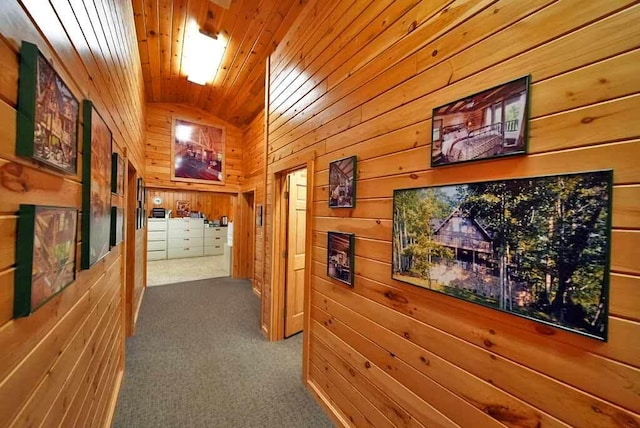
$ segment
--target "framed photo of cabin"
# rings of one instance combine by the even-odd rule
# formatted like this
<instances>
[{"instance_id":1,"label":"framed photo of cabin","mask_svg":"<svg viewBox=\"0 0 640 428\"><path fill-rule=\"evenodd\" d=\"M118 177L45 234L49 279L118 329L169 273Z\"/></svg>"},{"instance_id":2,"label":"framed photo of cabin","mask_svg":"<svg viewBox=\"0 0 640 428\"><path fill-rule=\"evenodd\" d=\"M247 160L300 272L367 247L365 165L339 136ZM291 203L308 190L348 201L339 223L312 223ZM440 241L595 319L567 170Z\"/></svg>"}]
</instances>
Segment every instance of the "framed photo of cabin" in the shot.
<instances>
[{"instance_id":1,"label":"framed photo of cabin","mask_svg":"<svg viewBox=\"0 0 640 428\"><path fill-rule=\"evenodd\" d=\"M612 194L612 170L524 178L399 190L394 190L393 209L392 278L407 283L604 341L607 337L609 264Z\"/></svg>"},{"instance_id":2,"label":"framed photo of cabin","mask_svg":"<svg viewBox=\"0 0 640 428\"><path fill-rule=\"evenodd\" d=\"M14 305L14 317L23 317L29 315L75 280L76 268L76 243L78 212L76 208L27 205L21 205L18 218L16 247L17 259L15 278Z\"/></svg>"},{"instance_id":3,"label":"framed photo of cabin","mask_svg":"<svg viewBox=\"0 0 640 428\"><path fill-rule=\"evenodd\" d=\"M111 132L102 118L89 100L85 100L83 112L83 205L82 228L82 268L87 269L103 258L110 251L111 217L112 149L112 136Z\"/></svg>"},{"instance_id":4,"label":"framed photo of cabin","mask_svg":"<svg viewBox=\"0 0 640 428\"><path fill-rule=\"evenodd\" d=\"M116 194L121 196L124 195L124 159L117 153L112 153L112 168L111 189L112 193Z\"/></svg>"},{"instance_id":5,"label":"framed photo of cabin","mask_svg":"<svg viewBox=\"0 0 640 428\"><path fill-rule=\"evenodd\" d=\"M530 76L525 76L517 79L435 108L432 115L431 167L435 167L457 163L526 153L528 134L528 107Z\"/></svg>"},{"instance_id":6,"label":"framed photo of cabin","mask_svg":"<svg viewBox=\"0 0 640 428\"><path fill-rule=\"evenodd\" d=\"M172 127L171 156L171 180L207 184L225 184L225 128L220 126L200 123L174 117Z\"/></svg>"},{"instance_id":7,"label":"framed photo of cabin","mask_svg":"<svg viewBox=\"0 0 640 428\"><path fill-rule=\"evenodd\" d=\"M354 286L354 258L355 234L328 231L327 261L327 274L328 276L352 287Z\"/></svg>"},{"instance_id":8,"label":"framed photo of cabin","mask_svg":"<svg viewBox=\"0 0 640 428\"><path fill-rule=\"evenodd\" d=\"M331 162L329 166L329 208L354 208L356 197L356 174L357 156L353 156Z\"/></svg>"},{"instance_id":9,"label":"framed photo of cabin","mask_svg":"<svg viewBox=\"0 0 640 428\"><path fill-rule=\"evenodd\" d=\"M176 201L176 216L179 217L189 217L191 212L190 207L190 202L185 200L178 200L180 201Z\"/></svg>"},{"instance_id":10,"label":"framed photo of cabin","mask_svg":"<svg viewBox=\"0 0 640 428\"><path fill-rule=\"evenodd\" d=\"M124 209L119 207L111 207L111 233L110 242L111 246L115 246L122 242L124 237Z\"/></svg>"},{"instance_id":11,"label":"framed photo of cabin","mask_svg":"<svg viewBox=\"0 0 640 428\"><path fill-rule=\"evenodd\" d=\"M18 156L27 157L67 174L75 175L77 171L78 145L78 127L80 107L79 102L70 89L39 50L36 45L23 41L20 54L20 66L18 86L17 129L16 152Z\"/></svg>"}]
</instances>

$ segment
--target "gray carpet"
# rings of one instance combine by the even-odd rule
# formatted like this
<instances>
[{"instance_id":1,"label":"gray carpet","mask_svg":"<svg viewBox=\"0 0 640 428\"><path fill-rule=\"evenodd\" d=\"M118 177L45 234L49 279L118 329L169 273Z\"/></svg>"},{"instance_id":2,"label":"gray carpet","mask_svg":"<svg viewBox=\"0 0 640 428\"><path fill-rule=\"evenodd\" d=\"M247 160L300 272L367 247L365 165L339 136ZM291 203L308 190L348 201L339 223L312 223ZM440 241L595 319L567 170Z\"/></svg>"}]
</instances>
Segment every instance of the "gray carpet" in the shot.
<instances>
[{"instance_id":1,"label":"gray carpet","mask_svg":"<svg viewBox=\"0 0 640 428\"><path fill-rule=\"evenodd\" d=\"M115 415L114 426L132 428L155 427L331 427L332 423L301 383L302 334L280 342L269 342L260 334L259 317L260 301L252 292L248 281L218 278L150 288L146 290L135 336L127 340L125 375Z\"/></svg>"}]
</instances>

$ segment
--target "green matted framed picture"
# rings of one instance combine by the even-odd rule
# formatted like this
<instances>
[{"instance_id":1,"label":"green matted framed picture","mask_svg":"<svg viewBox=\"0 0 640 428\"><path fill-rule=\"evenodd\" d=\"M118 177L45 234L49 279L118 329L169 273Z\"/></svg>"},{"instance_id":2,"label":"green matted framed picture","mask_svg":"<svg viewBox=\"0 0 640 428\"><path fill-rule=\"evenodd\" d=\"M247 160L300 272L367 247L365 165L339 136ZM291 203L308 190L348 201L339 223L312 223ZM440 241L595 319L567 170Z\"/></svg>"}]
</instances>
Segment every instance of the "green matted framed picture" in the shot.
<instances>
[{"instance_id":1,"label":"green matted framed picture","mask_svg":"<svg viewBox=\"0 0 640 428\"><path fill-rule=\"evenodd\" d=\"M116 152L112 153L112 167L111 188L111 192L120 196L124 195L124 175L125 177L124 168L125 166L123 157Z\"/></svg>"},{"instance_id":2,"label":"green matted framed picture","mask_svg":"<svg viewBox=\"0 0 640 428\"><path fill-rule=\"evenodd\" d=\"M111 132L102 118L89 100L85 100L83 110L84 129L83 134L83 205L82 228L83 239L82 248L82 268L87 269L103 258L110 250L111 219L112 139Z\"/></svg>"},{"instance_id":3,"label":"green matted framed picture","mask_svg":"<svg viewBox=\"0 0 640 428\"><path fill-rule=\"evenodd\" d=\"M23 41L21 46L18 91L16 155L32 159L64 173L75 175L77 171L78 143L79 102L59 75L45 58L36 45Z\"/></svg>"},{"instance_id":4,"label":"green matted framed picture","mask_svg":"<svg viewBox=\"0 0 640 428\"><path fill-rule=\"evenodd\" d=\"M67 286L75 280L76 266L76 245L78 212L76 208L27 205L21 205L19 213L17 228L16 257L17 261L15 277L14 304L14 318L28 316Z\"/></svg>"},{"instance_id":5,"label":"green matted framed picture","mask_svg":"<svg viewBox=\"0 0 640 428\"><path fill-rule=\"evenodd\" d=\"M111 246L115 246L123 241L124 233L124 209L119 207L111 207L111 229L110 242Z\"/></svg>"}]
</instances>

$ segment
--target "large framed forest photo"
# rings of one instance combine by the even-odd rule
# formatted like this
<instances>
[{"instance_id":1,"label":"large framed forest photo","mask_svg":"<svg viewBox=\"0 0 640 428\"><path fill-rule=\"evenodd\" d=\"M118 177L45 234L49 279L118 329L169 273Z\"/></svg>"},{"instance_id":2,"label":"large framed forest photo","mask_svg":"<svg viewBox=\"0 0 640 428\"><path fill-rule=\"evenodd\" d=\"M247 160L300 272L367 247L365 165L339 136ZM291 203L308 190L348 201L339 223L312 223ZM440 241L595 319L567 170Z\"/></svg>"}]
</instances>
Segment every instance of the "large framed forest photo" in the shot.
<instances>
[{"instance_id":1,"label":"large framed forest photo","mask_svg":"<svg viewBox=\"0 0 640 428\"><path fill-rule=\"evenodd\" d=\"M16 153L20 156L27 157L68 174L77 174L79 102L58 74L34 44L23 41L20 54L20 75L18 85L17 132Z\"/></svg>"},{"instance_id":2,"label":"large framed forest photo","mask_svg":"<svg viewBox=\"0 0 640 428\"><path fill-rule=\"evenodd\" d=\"M432 132L431 163L433 167L457 163L526 153L528 126L528 99L530 76L520 78L433 109Z\"/></svg>"},{"instance_id":3,"label":"large framed forest photo","mask_svg":"<svg viewBox=\"0 0 640 428\"><path fill-rule=\"evenodd\" d=\"M110 251L111 217L111 191L112 169L112 135L109 129L90 101L85 100L83 110L84 129L83 136L83 204L82 227L82 268L87 269L105 256Z\"/></svg>"},{"instance_id":4,"label":"large framed forest photo","mask_svg":"<svg viewBox=\"0 0 640 428\"><path fill-rule=\"evenodd\" d=\"M171 150L171 180L207 184L224 184L225 180L225 127L201 124L177 118L173 119Z\"/></svg>"},{"instance_id":5,"label":"large framed forest photo","mask_svg":"<svg viewBox=\"0 0 640 428\"><path fill-rule=\"evenodd\" d=\"M392 262L392 278L401 281L602 340L607 340L607 333L612 171L597 171L571 174L399 190L394 191Z\"/></svg>"}]
</instances>

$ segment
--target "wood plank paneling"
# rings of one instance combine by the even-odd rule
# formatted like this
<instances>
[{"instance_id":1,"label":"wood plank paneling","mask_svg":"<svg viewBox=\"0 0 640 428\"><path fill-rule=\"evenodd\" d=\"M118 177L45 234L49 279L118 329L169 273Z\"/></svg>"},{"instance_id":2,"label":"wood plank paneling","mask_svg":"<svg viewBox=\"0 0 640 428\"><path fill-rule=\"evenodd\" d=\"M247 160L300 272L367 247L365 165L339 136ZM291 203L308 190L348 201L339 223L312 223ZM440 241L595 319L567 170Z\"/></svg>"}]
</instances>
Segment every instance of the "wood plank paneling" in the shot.
<instances>
[{"instance_id":1,"label":"wood plank paneling","mask_svg":"<svg viewBox=\"0 0 640 428\"><path fill-rule=\"evenodd\" d=\"M177 201L188 201L192 212L200 212L204 214L207 219L220 219L223 215L227 216L229 221L232 221L234 217L234 195L222 193L174 190L156 189L151 188L147 190L147 212L149 216L153 207L155 207L153 200L156 196L162 198L162 203L156 206L172 211L174 217L176 214L176 205Z\"/></svg>"},{"instance_id":2,"label":"wood plank paneling","mask_svg":"<svg viewBox=\"0 0 640 428\"><path fill-rule=\"evenodd\" d=\"M263 238L263 325L271 329L272 261L273 172L315 156L312 235L313 253L312 302L309 363L309 378L345 420L357 420L359 424L494 426L640 426L640 351L634 338L640 334L639 263L640 212L638 208L640 127L636 124L640 109L639 60L640 44L640 5L630 0L585 3L578 0L526 2L515 1L376 2L356 11L348 0L323 8L311 0L271 57L267 93L267 135L265 183L266 234ZM392 190L421 186L562 173L595 169L614 169L610 294L609 341L604 343L468 303L392 280L390 263ZM532 74L529 155L436 169L430 169L431 111L435 107L525 74ZM329 229L356 233L356 282L351 290L326 278L326 233ZM358 156L357 208L332 210L327 207L328 162L351 155ZM332 31L326 31L325 21L335 9L351 11L328 20Z\"/></svg>"},{"instance_id":3,"label":"wood plank paneling","mask_svg":"<svg viewBox=\"0 0 640 428\"><path fill-rule=\"evenodd\" d=\"M123 299L123 244L113 248L107 256L88 270L77 272L76 280L29 317L13 320L13 294L15 265L24 261L16 260L15 249L17 215L20 204L67 206L81 208L82 176L82 142L79 138L79 172L75 175L63 175L35 162L15 156L17 86L19 50L23 40L36 44L79 100L91 99L113 134L113 148L142 173L144 166L144 97L132 6L125 2L58 0L43 2L32 0L9 0L0 5L0 145L0 358L0 426L71 426L66 421L86 421L90 424L103 425L111 419L118 379L124 367ZM112 204L123 207L123 198L115 197ZM82 237L78 235L78 255ZM137 287L145 286L141 277ZM83 135L81 123L78 135Z\"/></svg>"}]
</instances>

